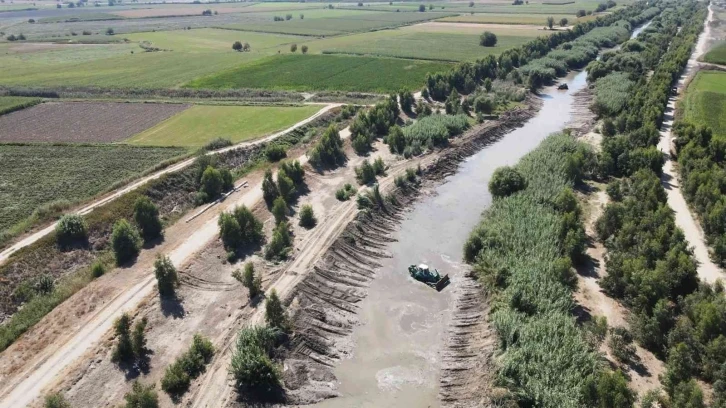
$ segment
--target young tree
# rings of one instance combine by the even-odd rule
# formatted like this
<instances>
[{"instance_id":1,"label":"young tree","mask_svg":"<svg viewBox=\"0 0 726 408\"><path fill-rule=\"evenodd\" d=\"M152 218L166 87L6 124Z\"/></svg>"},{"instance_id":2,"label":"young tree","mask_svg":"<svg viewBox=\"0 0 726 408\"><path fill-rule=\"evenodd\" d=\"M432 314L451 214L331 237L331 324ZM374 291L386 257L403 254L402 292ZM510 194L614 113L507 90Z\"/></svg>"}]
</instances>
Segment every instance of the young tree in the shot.
<instances>
[{"instance_id":1,"label":"young tree","mask_svg":"<svg viewBox=\"0 0 726 408\"><path fill-rule=\"evenodd\" d=\"M288 222L282 220L273 231L272 238L265 249L265 258L269 260L276 259L283 259L287 256L288 250L292 244L292 239L290 235Z\"/></svg>"},{"instance_id":2,"label":"young tree","mask_svg":"<svg viewBox=\"0 0 726 408\"><path fill-rule=\"evenodd\" d=\"M497 41L497 37L494 33L487 31L486 31L480 35L480 45L486 47L493 47L496 45Z\"/></svg>"},{"instance_id":3,"label":"young tree","mask_svg":"<svg viewBox=\"0 0 726 408\"><path fill-rule=\"evenodd\" d=\"M546 22L547 22L547 26L551 31L553 28L554 22L554 18L552 16L548 16Z\"/></svg>"},{"instance_id":4,"label":"young tree","mask_svg":"<svg viewBox=\"0 0 726 408\"><path fill-rule=\"evenodd\" d=\"M162 297L173 297L175 294L175 288L178 284L178 280L177 271L170 259L166 256L157 255L154 265L154 269L159 293Z\"/></svg>"},{"instance_id":5,"label":"young tree","mask_svg":"<svg viewBox=\"0 0 726 408\"><path fill-rule=\"evenodd\" d=\"M311 205L307 204L302 206L300 212L300 218L299 223L301 227L307 228L311 228L315 226L317 222L317 220L315 217L313 209Z\"/></svg>"},{"instance_id":6,"label":"young tree","mask_svg":"<svg viewBox=\"0 0 726 408\"><path fill-rule=\"evenodd\" d=\"M569 21L567 18L562 18L559 23L561 27L566 27Z\"/></svg>"},{"instance_id":7,"label":"young tree","mask_svg":"<svg viewBox=\"0 0 726 408\"><path fill-rule=\"evenodd\" d=\"M148 323L146 317L145 317L135 323L131 335L131 346L134 356L137 361L137 363L141 361L147 352L146 347L145 330Z\"/></svg>"},{"instance_id":8,"label":"young tree","mask_svg":"<svg viewBox=\"0 0 726 408\"><path fill-rule=\"evenodd\" d=\"M247 262L244 268L244 272L240 277L238 270L235 278L238 279L248 290L250 299L254 298L262 292L262 279L261 275L256 275L254 270L254 266L251 262Z\"/></svg>"},{"instance_id":9,"label":"young tree","mask_svg":"<svg viewBox=\"0 0 726 408\"><path fill-rule=\"evenodd\" d=\"M277 186L273 178L272 171L269 169L265 171L262 187L263 193L263 197L269 207L279 195L279 191Z\"/></svg>"},{"instance_id":10,"label":"young tree","mask_svg":"<svg viewBox=\"0 0 726 408\"><path fill-rule=\"evenodd\" d=\"M114 251L117 264L120 265L129 261L136 257L139 253L141 248L142 240L137 228L132 225L125 219L120 219L114 223L111 237L112 247Z\"/></svg>"},{"instance_id":11,"label":"young tree","mask_svg":"<svg viewBox=\"0 0 726 408\"><path fill-rule=\"evenodd\" d=\"M219 215L218 226L220 230L220 234L224 247L229 251L234 251L242 246L242 232L239 224L233 215L225 212Z\"/></svg>"},{"instance_id":12,"label":"young tree","mask_svg":"<svg viewBox=\"0 0 726 408\"><path fill-rule=\"evenodd\" d=\"M243 50L243 44L239 41L235 41L232 46L232 49L239 52Z\"/></svg>"},{"instance_id":13,"label":"young tree","mask_svg":"<svg viewBox=\"0 0 726 408\"><path fill-rule=\"evenodd\" d=\"M263 225L245 205L235 207L233 214L240 228L241 236L240 241L242 245L249 245L258 244L262 241L263 235L262 231Z\"/></svg>"},{"instance_id":14,"label":"young tree","mask_svg":"<svg viewBox=\"0 0 726 408\"><path fill-rule=\"evenodd\" d=\"M308 52L308 46L306 45L302 45L301 50L302 53L305 54Z\"/></svg>"},{"instance_id":15,"label":"young tree","mask_svg":"<svg viewBox=\"0 0 726 408\"><path fill-rule=\"evenodd\" d=\"M425 5L421 4L420 6L419 4L419 12L425 12L426 10L426 9Z\"/></svg>"},{"instance_id":16,"label":"young tree","mask_svg":"<svg viewBox=\"0 0 726 408\"><path fill-rule=\"evenodd\" d=\"M87 239L87 226L83 216L76 214L68 214L61 217L55 227L56 241L60 247L71 245L75 242L83 241Z\"/></svg>"},{"instance_id":17,"label":"young tree","mask_svg":"<svg viewBox=\"0 0 726 408\"><path fill-rule=\"evenodd\" d=\"M405 89L399 92L398 98L401 105L401 109L405 112L410 113L412 112L412 108L415 102L413 95L409 90Z\"/></svg>"},{"instance_id":18,"label":"young tree","mask_svg":"<svg viewBox=\"0 0 726 408\"><path fill-rule=\"evenodd\" d=\"M224 182L221 172L213 167L209 165L204 171L202 175L201 182L201 191L206 194L207 197L210 201L217 198L221 193L223 188Z\"/></svg>"},{"instance_id":19,"label":"young tree","mask_svg":"<svg viewBox=\"0 0 726 408\"><path fill-rule=\"evenodd\" d=\"M230 370L236 381L236 386L239 390L250 389L259 392L267 392L279 388L281 375L279 370L271 360L270 355L277 339L278 333L270 327L256 327L243 328L240 332L237 339L236 348L231 361Z\"/></svg>"},{"instance_id":20,"label":"young tree","mask_svg":"<svg viewBox=\"0 0 726 408\"><path fill-rule=\"evenodd\" d=\"M290 49L291 52L294 53L297 51L297 44L291 44Z\"/></svg>"},{"instance_id":21,"label":"young tree","mask_svg":"<svg viewBox=\"0 0 726 408\"><path fill-rule=\"evenodd\" d=\"M280 169L277 176L277 184L280 197L286 202L291 202L296 190L295 185L293 181L287 174L284 170Z\"/></svg>"},{"instance_id":22,"label":"young tree","mask_svg":"<svg viewBox=\"0 0 726 408\"><path fill-rule=\"evenodd\" d=\"M400 127L394 125L394 126L390 128L389 133L386 139L391 153L402 155L406 145L406 141L402 131Z\"/></svg>"},{"instance_id":23,"label":"young tree","mask_svg":"<svg viewBox=\"0 0 726 408\"><path fill-rule=\"evenodd\" d=\"M276 224L280 224L283 221L287 221L287 215L289 211L288 207L285 201L281 196L275 199L272 209L272 212L274 216Z\"/></svg>"},{"instance_id":24,"label":"young tree","mask_svg":"<svg viewBox=\"0 0 726 408\"><path fill-rule=\"evenodd\" d=\"M270 327L279 329L284 332L289 329L288 321L286 312L282 303L275 290L276 289L272 289L269 296L266 301L265 320Z\"/></svg>"},{"instance_id":25,"label":"young tree","mask_svg":"<svg viewBox=\"0 0 726 408\"><path fill-rule=\"evenodd\" d=\"M112 28L108 28L106 31L106 35L114 35L114 29Z\"/></svg>"},{"instance_id":26,"label":"young tree","mask_svg":"<svg viewBox=\"0 0 726 408\"><path fill-rule=\"evenodd\" d=\"M156 408L159 406L157 393L156 393L154 384L144 385L137 380L132 384L132 390L124 396L126 403L125 408Z\"/></svg>"},{"instance_id":27,"label":"young tree","mask_svg":"<svg viewBox=\"0 0 726 408\"><path fill-rule=\"evenodd\" d=\"M114 330L117 340L116 346L112 355L112 361L117 363L124 362L128 362L132 360L134 356L134 352L132 344L130 332L131 324L131 318L127 313L123 313L114 323Z\"/></svg>"},{"instance_id":28,"label":"young tree","mask_svg":"<svg viewBox=\"0 0 726 408\"><path fill-rule=\"evenodd\" d=\"M136 223L140 227L142 235L145 241L149 241L158 237L161 235L162 227L157 206L146 196L142 196L137 199L134 206L134 219Z\"/></svg>"},{"instance_id":29,"label":"young tree","mask_svg":"<svg viewBox=\"0 0 726 408\"><path fill-rule=\"evenodd\" d=\"M492 87L493 86L492 81L490 78L486 78L484 81L484 86L487 93L491 91Z\"/></svg>"}]
</instances>

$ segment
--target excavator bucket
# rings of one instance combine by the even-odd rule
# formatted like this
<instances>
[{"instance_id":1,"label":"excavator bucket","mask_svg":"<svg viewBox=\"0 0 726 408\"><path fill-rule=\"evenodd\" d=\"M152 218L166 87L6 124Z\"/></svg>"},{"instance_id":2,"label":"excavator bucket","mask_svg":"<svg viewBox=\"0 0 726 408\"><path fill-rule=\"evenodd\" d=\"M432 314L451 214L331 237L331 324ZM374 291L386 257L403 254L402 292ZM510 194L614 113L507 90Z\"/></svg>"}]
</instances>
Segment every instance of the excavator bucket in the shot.
<instances>
[{"instance_id":1,"label":"excavator bucket","mask_svg":"<svg viewBox=\"0 0 726 408\"><path fill-rule=\"evenodd\" d=\"M450 282L449 275L447 274L437 281L435 285L435 290L440 291L446 287Z\"/></svg>"}]
</instances>

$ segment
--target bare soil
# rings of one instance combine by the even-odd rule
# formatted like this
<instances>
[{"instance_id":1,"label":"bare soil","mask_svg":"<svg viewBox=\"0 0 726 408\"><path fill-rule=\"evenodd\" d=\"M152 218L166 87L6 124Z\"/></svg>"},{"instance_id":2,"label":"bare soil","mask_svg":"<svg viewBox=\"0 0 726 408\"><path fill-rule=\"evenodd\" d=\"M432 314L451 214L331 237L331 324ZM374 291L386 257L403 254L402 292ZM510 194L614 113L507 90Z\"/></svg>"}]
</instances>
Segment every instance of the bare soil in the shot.
<instances>
[{"instance_id":1,"label":"bare soil","mask_svg":"<svg viewBox=\"0 0 726 408\"><path fill-rule=\"evenodd\" d=\"M158 104L95 102L46 102L27 109L0 116L0 142L64 142L85 143L98 142L105 143L119 141L130 137L188 108L186 104Z\"/></svg>"}]
</instances>

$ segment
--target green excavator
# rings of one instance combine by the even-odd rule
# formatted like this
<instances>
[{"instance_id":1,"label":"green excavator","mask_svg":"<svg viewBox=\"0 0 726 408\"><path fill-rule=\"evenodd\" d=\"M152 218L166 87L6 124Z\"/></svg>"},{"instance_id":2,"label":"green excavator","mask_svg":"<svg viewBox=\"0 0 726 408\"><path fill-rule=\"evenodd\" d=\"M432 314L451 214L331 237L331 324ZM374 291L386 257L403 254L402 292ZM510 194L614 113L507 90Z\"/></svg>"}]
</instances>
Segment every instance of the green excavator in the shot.
<instances>
[{"instance_id":1,"label":"green excavator","mask_svg":"<svg viewBox=\"0 0 726 408\"><path fill-rule=\"evenodd\" d=\"M421 264L419 265L410 265L408 270L411 277L439 291L440 291L450 283L449 275L447 274L442 277L436 269L430 269L426 264Z\"/></svg>"}]
</instances>

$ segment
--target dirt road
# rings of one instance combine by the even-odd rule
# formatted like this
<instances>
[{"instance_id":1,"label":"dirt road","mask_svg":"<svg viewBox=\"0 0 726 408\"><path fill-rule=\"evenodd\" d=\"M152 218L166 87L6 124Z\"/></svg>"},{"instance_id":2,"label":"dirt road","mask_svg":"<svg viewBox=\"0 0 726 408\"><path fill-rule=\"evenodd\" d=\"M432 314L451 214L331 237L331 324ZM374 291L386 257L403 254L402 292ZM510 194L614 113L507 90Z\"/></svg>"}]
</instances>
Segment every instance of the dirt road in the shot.
<instances>
[{"instance_id":1,"label":"dirt road","mask_svg":"<svg viewBox=\"0 0 726 408\"><path fill-rule=\"evenodd\" d=\"M713 20L713 6L710 5L704 31L699 37L696 47L689 60L686 69L679 79L677 85L678 93L670 97L667 106L664 121L661 130L661 139L657 147L665 154L666 159L661 177L661 181L667 193L668 203L675 214L676 225L683 230L686 239L693 249L694 255L699 264L698 269L698 276L706 282L714 283L717 279L726 277L721 269L710 259L709 252L702 229L691 212L680 188L679 175L670 154L673 148L673 138L672 129L677 102L685 90L686 85L699 69L700 64L697 60L706 52L708 42L711 36L711 29L710 24Z\"/></svg>"},{"instance_id":2,"label":"dirt road","mask_svg":"<svg viewBox=\"0 0 726 408\"><path fill-rule=\"evenodd\" d=\"M90 203L75 212L78 214L84 215L89 213L95 209L112 201L131 191L135 190L147 183L169 173L175 172L194 164L194 157L175 164L138 180L97 200ZM213 154L248 147L267 142L311 122L323 114L336 107L342 104L328 104L315 114L303 120L284 130L254 141L239 143L239 144L208 153ZM57 223L54 222L46 227L25 237L11 246L0 252L0 265L4 264L12 254L23 248L36 242L53 231Z\"/></svg>"},{"instance_id":3,"label":"dirt road","mask_svg":"<svg viewBox=\"0 0 726 408\"><path fill-rule=\"evenodd\" d=\"M12 408L29 405L69 366L103 338L114 322L123 312L133 310L155 290L156 283L150 265L150 259L145 262L138 262L131 269L142 277L132 286L128 286L108 303L100 306L94 304L94 314L90 319L71 328L72 332L67 334L63 341L50 345L32 356L32 361L22 361L23 371L3 380L0 390L0 408ZM168 236L176 236L176 241L172 240L165 248L169 252L147 251L146 258L151 258L150 252L166 253L178 269L216 238L218 231L217 220L220 213L240 205L245 205L251 208L262 200L261 180L234 194L201 217L185 225L184 221L177 223L176 227L182 231L167 231ZM338 105L329 105L315 115L299 123L295 127L304 125L326 111ZM9 358L15 348L10 348L3 353L3 358ZM350 134L347 129L341 132L341 137L348 138ZM283 134L279 133L262 139L268 141ZM133 271L121 271L131 280ZM307 157L303 156L300 160L302 165L307 162ZM253 143L262 143L261 139Z\"/></svg>"}]
</instances>

